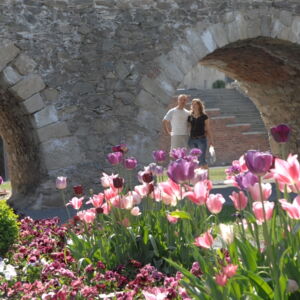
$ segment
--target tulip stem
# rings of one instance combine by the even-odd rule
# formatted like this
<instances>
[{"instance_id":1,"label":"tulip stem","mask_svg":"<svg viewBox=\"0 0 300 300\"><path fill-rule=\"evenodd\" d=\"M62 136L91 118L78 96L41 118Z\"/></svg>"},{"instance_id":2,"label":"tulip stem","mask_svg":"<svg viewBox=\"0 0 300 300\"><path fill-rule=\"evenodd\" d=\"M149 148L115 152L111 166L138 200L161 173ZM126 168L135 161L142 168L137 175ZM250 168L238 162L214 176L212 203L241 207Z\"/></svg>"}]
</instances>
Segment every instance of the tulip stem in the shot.
<instances>
[{"instance_id":1,"label":"tulip stem","mask_svg":"<svg viewBox=\"0 0 300 300\"><path fill-rule=\"evenodd\" d=\"M66 204L65 197L65 195L64 190L61 190L61 193L64 205L68 216L68 220L72 219L71 218L70 213Z\"/></svg>"}]
</instances>

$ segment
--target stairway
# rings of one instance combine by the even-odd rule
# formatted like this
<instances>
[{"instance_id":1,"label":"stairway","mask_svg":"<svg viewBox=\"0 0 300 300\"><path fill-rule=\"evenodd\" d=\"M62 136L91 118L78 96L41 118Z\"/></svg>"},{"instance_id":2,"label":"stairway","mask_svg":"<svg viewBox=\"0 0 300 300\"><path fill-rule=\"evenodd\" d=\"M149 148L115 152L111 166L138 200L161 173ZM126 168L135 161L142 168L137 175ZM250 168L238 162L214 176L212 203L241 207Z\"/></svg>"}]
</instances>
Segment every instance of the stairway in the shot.
<instances>
[{"instance_id":1,"label":"stairway","mask_svg":"<svg viewBox=\"0 0 300 300\"><path fill-rule=\"evenodd\" d=\"M251 100L236 90L232 89L181 89L176 91L176 96L180 94L187 94L191 96L191 99L196 98L200 98L205 104L206 111L209 118L215 142L215 147L217 159L215 165L229 165L233 160L237 159L249 149L255 149L263 151L269 150L268 134L258 110ZM175 96L174 101L177 101Z\"/></svg>"},{"instance_id":2,"label":"stairway","mask_svg":"<svg viewBox=\"0 0 300 300\"><path fill-rule=\"evenodd\" d=\"M254 132L267 133L266 129L260 115L259 111L251 100L239 92L235 89L181 89L176 92L177 95L182 93L186 94L191 95L191 99L196 98L200 98L205 104L206 109L209 111L212 109L220 109L220 116L224 117L228 117L235 116L235 123L240 124L245 123L251 125L248 131Z\"/></svg>"}]
</instances>

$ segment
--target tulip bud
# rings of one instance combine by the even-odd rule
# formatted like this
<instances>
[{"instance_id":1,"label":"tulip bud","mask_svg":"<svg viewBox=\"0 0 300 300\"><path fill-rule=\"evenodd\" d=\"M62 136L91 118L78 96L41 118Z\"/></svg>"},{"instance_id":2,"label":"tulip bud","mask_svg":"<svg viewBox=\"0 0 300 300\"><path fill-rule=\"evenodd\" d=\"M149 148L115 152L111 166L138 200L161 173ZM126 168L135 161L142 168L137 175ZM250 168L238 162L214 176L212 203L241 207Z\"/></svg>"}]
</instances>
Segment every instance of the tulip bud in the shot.
<instances>
[{"instance_id":1,"label":"tulip bud","mask_svg":"<svg viewBox=\"0 0 300 300\"><path fill-rule=\"evenodd\" d=\"M62 190L66 188L67 186L67 177L60 176L56 178L56 188ZM0 184L4 181L3 180L1 176L2 182Z\"/></svg>"},{"instance_id":2,"label":"tulip bud","mask_svg":"<svg viewBox=\"0 0 300 300\"><path fill-rule=\"evenodd\" d=\"M119 188L118 189L123 187L123 182L124 182L123 178L119 177L115 177L114 179L113 177L113 185L115 188Z\"/></svg>"},{"instance_id":3,"label":"tulip bud","mask_svg":"<svg viewBox=\"0 0 300 300\"><path fill-rule=\"evenodd\" d=\"M284 143L288 141L290 135L291 129L290 127L284 124L281 124L275 127L272 127L270 131L272 136L273 136L274 140L279 143Z\"/></svg>"},{"instance_id":4,"label":"tulip bud","mask_svg":"<svg viewBox=\"0 0 300 300\"><path fill-rule=\"evenodd\" d=\"M153 176L151 172L146 172L142 175L142 179L145 183L149 183L153 181Z\"/></svg>"},{"instance_id":5,"label":"tulip bud","mask_svg":"<svg viewBox=\"0 0 300 300\"><path fill-rule=\"evenodd\" d=\"M74 190L75 195L79 196L83 194L83 189L82 185L78 185L73 187L73 192Z\"/></svg>"}]
</instances>

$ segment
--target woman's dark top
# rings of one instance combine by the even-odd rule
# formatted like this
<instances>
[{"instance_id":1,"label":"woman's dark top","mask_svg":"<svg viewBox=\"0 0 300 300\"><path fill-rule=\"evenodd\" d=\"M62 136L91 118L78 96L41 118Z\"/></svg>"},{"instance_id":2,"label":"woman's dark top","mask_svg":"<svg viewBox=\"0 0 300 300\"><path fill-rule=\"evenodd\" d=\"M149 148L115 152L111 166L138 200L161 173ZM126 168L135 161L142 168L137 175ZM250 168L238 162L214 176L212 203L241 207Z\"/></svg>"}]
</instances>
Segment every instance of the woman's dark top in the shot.
<instances>
[{"instance_id":1,"label":"woman's dark top","mask_svg":"<svg viewBox=\"0 0 300 300\"><path fill-rule=\"evenodd\" d=\"M209 119L207 118L209 117L205 114L202 115L196 118L192 116L192 115L188 117L188 121L191 125L191 128L190 137L193 138L205 137L205 120Z\"/></svg>"}]
</instances>

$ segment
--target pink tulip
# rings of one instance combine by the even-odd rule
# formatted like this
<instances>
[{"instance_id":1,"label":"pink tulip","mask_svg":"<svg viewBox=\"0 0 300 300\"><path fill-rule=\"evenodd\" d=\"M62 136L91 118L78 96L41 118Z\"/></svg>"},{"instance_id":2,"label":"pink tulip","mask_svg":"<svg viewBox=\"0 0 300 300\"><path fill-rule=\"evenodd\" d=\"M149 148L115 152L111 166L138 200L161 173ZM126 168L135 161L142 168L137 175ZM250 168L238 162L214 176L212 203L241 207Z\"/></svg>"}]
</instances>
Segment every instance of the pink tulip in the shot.
<instances>
[{"instance_id":1,"label":"pink tulip","mask_svg":"<svg viewBox=\"0 0 300 300\"><path fill-rule=\"evenodd\" d=\"M211 188L211 186L210 182L205 180L206 181L201 181L197 182L194 186L193 191L189 191L185 193L184 193L183 197L187 197L193 202L198 205L204 205L206 202L209 195L209 192Z\"/></svg>"},{"instance_id":2,"label":"pink tulip","mask_svg":"<svg viewBox=\"0 0 300 300\"><path fill-rule=\"evenodd\" d=\"M248 187L248 191L249 191L254 202L255 201L264 201L268 200L272 193L272 187L270 183L266 183L266 184L263 183L261 184L262 192L263 199L261 199L259 183L255 183L254 185Z\"/></svg>"},{"instance_id":3,"label":"pink tulip","mask_svg":"<svg viewBox=\"0 0 300 300\"><path fill-rule=\"evenodd\" d=\"M211 248L212 245L214 240L213 239L212 235L208 232L207 232L196 238L194 244L199 247L207 248L207 249Z\"/></svg>"},{"instance_id":4,"label":"pink tulip","mask_svg":"<svg viewBox=\"0 0 300 300\"><path fill-rule=\"evenodd\" d=\"M96 216L96 213L94 209L90 209L90 210L81 211L77 213L77 215L80 219L80 220L85 222L88 223L92 223L94 220Z\"/></svg>"},{"instance_id":5,"label":"pink tulip","mask_svg":"<svg viewBox=\"0 0 300 300\"><path fill-rule=\"evenodd\" d=\"M271 171L273 175L273 176L283 187L286 183L286 185L290 186L293 191L294 192L298 192L296 191L300 189L300 165L296 155L292 155L290 154L287 159L286 161L278 158L275 159L275 167Z\"/></svg>"},{"instance_id":6,"label":"pink tulip","mask_svg":"<svg viewBox=\"0 0 300 300\"><path fill-rule=\"evenodd\" d=\"M281 203L282 209L286 210L288 215L291 219L295 219L299 220L300 218L300 195L299 195L294 199L292 204L288 202L284 199L280 199L279 202Z\"/></svg>"},{"instance_id":7,"label":"pink tulip","mask_svg":"<svg viewBox=\"0 0 300 300\"><path fill-rule=\"evenodd\" d=\"M169 181L158 183L159 197L166 205L176 206L178 200L181 200L182 196L184 191L181 191L181 189L180 185L179 185L170 179L167 180Z\"/></svg>"},{"instance_id":8,"label":"pink tulip","mask_svg":"<svg viewBox=\"0 0 300 300\"><path fill-rule=\"evenodd\" d=\"M274 202L266 201L260 201L256 202L253 202L252 205L252 209L255 216L257 220L261 223L265 221L264 216L264 211L265 209L265 214L266 220L268 220L272 218L274 206ZM263 211L263 207L264 205L264 209Z\"/></svg>"},{"instance_id":9,"label":"pink tulip","mask_svg":"<svg viewBox=\"0 0 300 300\"><path fill-rule=\"evenodd\" d=\"M229 264L223 268L223 272L228 278L233 277L236 273L236 271L238 267L238 265Z\"/></svg>"},{"instance_id":10,"label":"pink tulip","mask_svg":"<svg viewBox=\"0 0 300 300\"><path fill-rule=\"evenodd\" d=\"M73 208L77 210L81 208L83 199L85 198L83 197L80 198L74 197L65 205L72 205L73 207Z\"/></svg>"},{"instance_id":11,"label":"pink tulip","mask_svg":"<svg viewBox=\"0 0 300 300\"><path fill-rule=\"evenodd\" d=\"M103 175L100 179L101 183L104 188L108 188L113 186L113 178L118 177L118 174L114 175L115 174L109 175L105 174L107 173L102 173Z\"/></svg>"},{"instance_id":12,"label":"pink tulip","mask_svg":"<svg viewBox=\"0 0 300 300\"><path fill-rule=\"evenodd\" d=\"M143 183L145 184L135 186L134 189L134 190L141 198L146 197L149 193L149 184Z\"/></svg>"},{"instance_id":13,"label":"pink tulip","mask_svg":"<svg viewBox=\"0 0 300 300\"><path fill-rule=\"evenodd\" d=\"M109 201L113 198L118 195L118 193L117 189L113 188L109 188L109 189L104 190L104 194L106 201Z\"/></svg>"},{"instance_id":14,"label":"pink tulip","mask_svg":"<svg viewBox=\"0 0 300 300\"><path fill-rule=\"evenodd\" d=\"M93 195L91 198L90 196L90 200L85 203L87 204L91 203L95 208L101 207L101 206L103 203L104 198L104 194L102 193L97 194L99 195Z\"/></svg>"},{"instance_id":15,"label":"pink tulip","mask_svg":"<svg viewBox=\"0 0 300 300\"><path fill-rule=\"evenodd\" d=\"M210 194L208 197L207 202L206 200L206 205L208 209L211 213L216 214L220 213L223 207L223 205L225 202L225 201L224 197L220 194Z\"/></svg>"},{"instance_id":16,"label":"pink tulip","mask_svg":"<svg viewBox=\"0 0 300 300\"><path fill-rule=\"evenodd\" d=\"M168 219L169 223L176 224L178 222L179 218L180 217L176 217L169 214L167 214L167 221Z\"/></svg>"},{"instance_id":17,"label":"pink tulip","mask_svg":"<svg viewBox=\"0 0 300 300\"><path fill-rule=\"evenodd\" d=\"M120 201L120 208L125 209L131 209L133 206L133 198L130 194L126 194L128 195L122 196L119 197ZM113 202L112 203L114 206Z\"/></svg>"},{"instance_id":18,"label":"pink tulip","mask_svg":"<svg viewBox=\"0 0 300 300\"><path fill-rule=\"evenodd\" d=\"M243 191L239 191L238 193L234 191L233 191L231 195L229 196L232 201L233 201L234 205L234 207L238 210L242 210L246 208L248 202L248 198L247 197L244 193Z\"/></svg>"},{"instance_id":19,"label":"pink tulip","mask_svg":"<svg viewBox=\"0 0 300 300\"><path fill-rule=\"evenodd\" d=\"M226 275L221 273L222 274L217 274L215 278L216 283L221 286L225 286L227 282L227 277Z\"/></svg>"},{"instance_id":20,"label":"pink tulip","mask_svg":"<svg viewBox=\"0 0 300 300\"><path fill-rule=\"evenodd\" d=\"M136 206L131 209L131 213L133 216L137 216L141 215L141 213L139 207Z\"/></svg>"},{"instance_id":21,"label":"pink tulip","mask_svg":"<svg viewBox=\"0 0 300 300\"><path fill-rule=\"evenodd\" d=\"M111 210L111 205L110 207L109 203L105 202L107 203L105 203L102 205L103 213L103 214L108 215L109 215L109 214Z\"/></svg>"}]
</instances>

